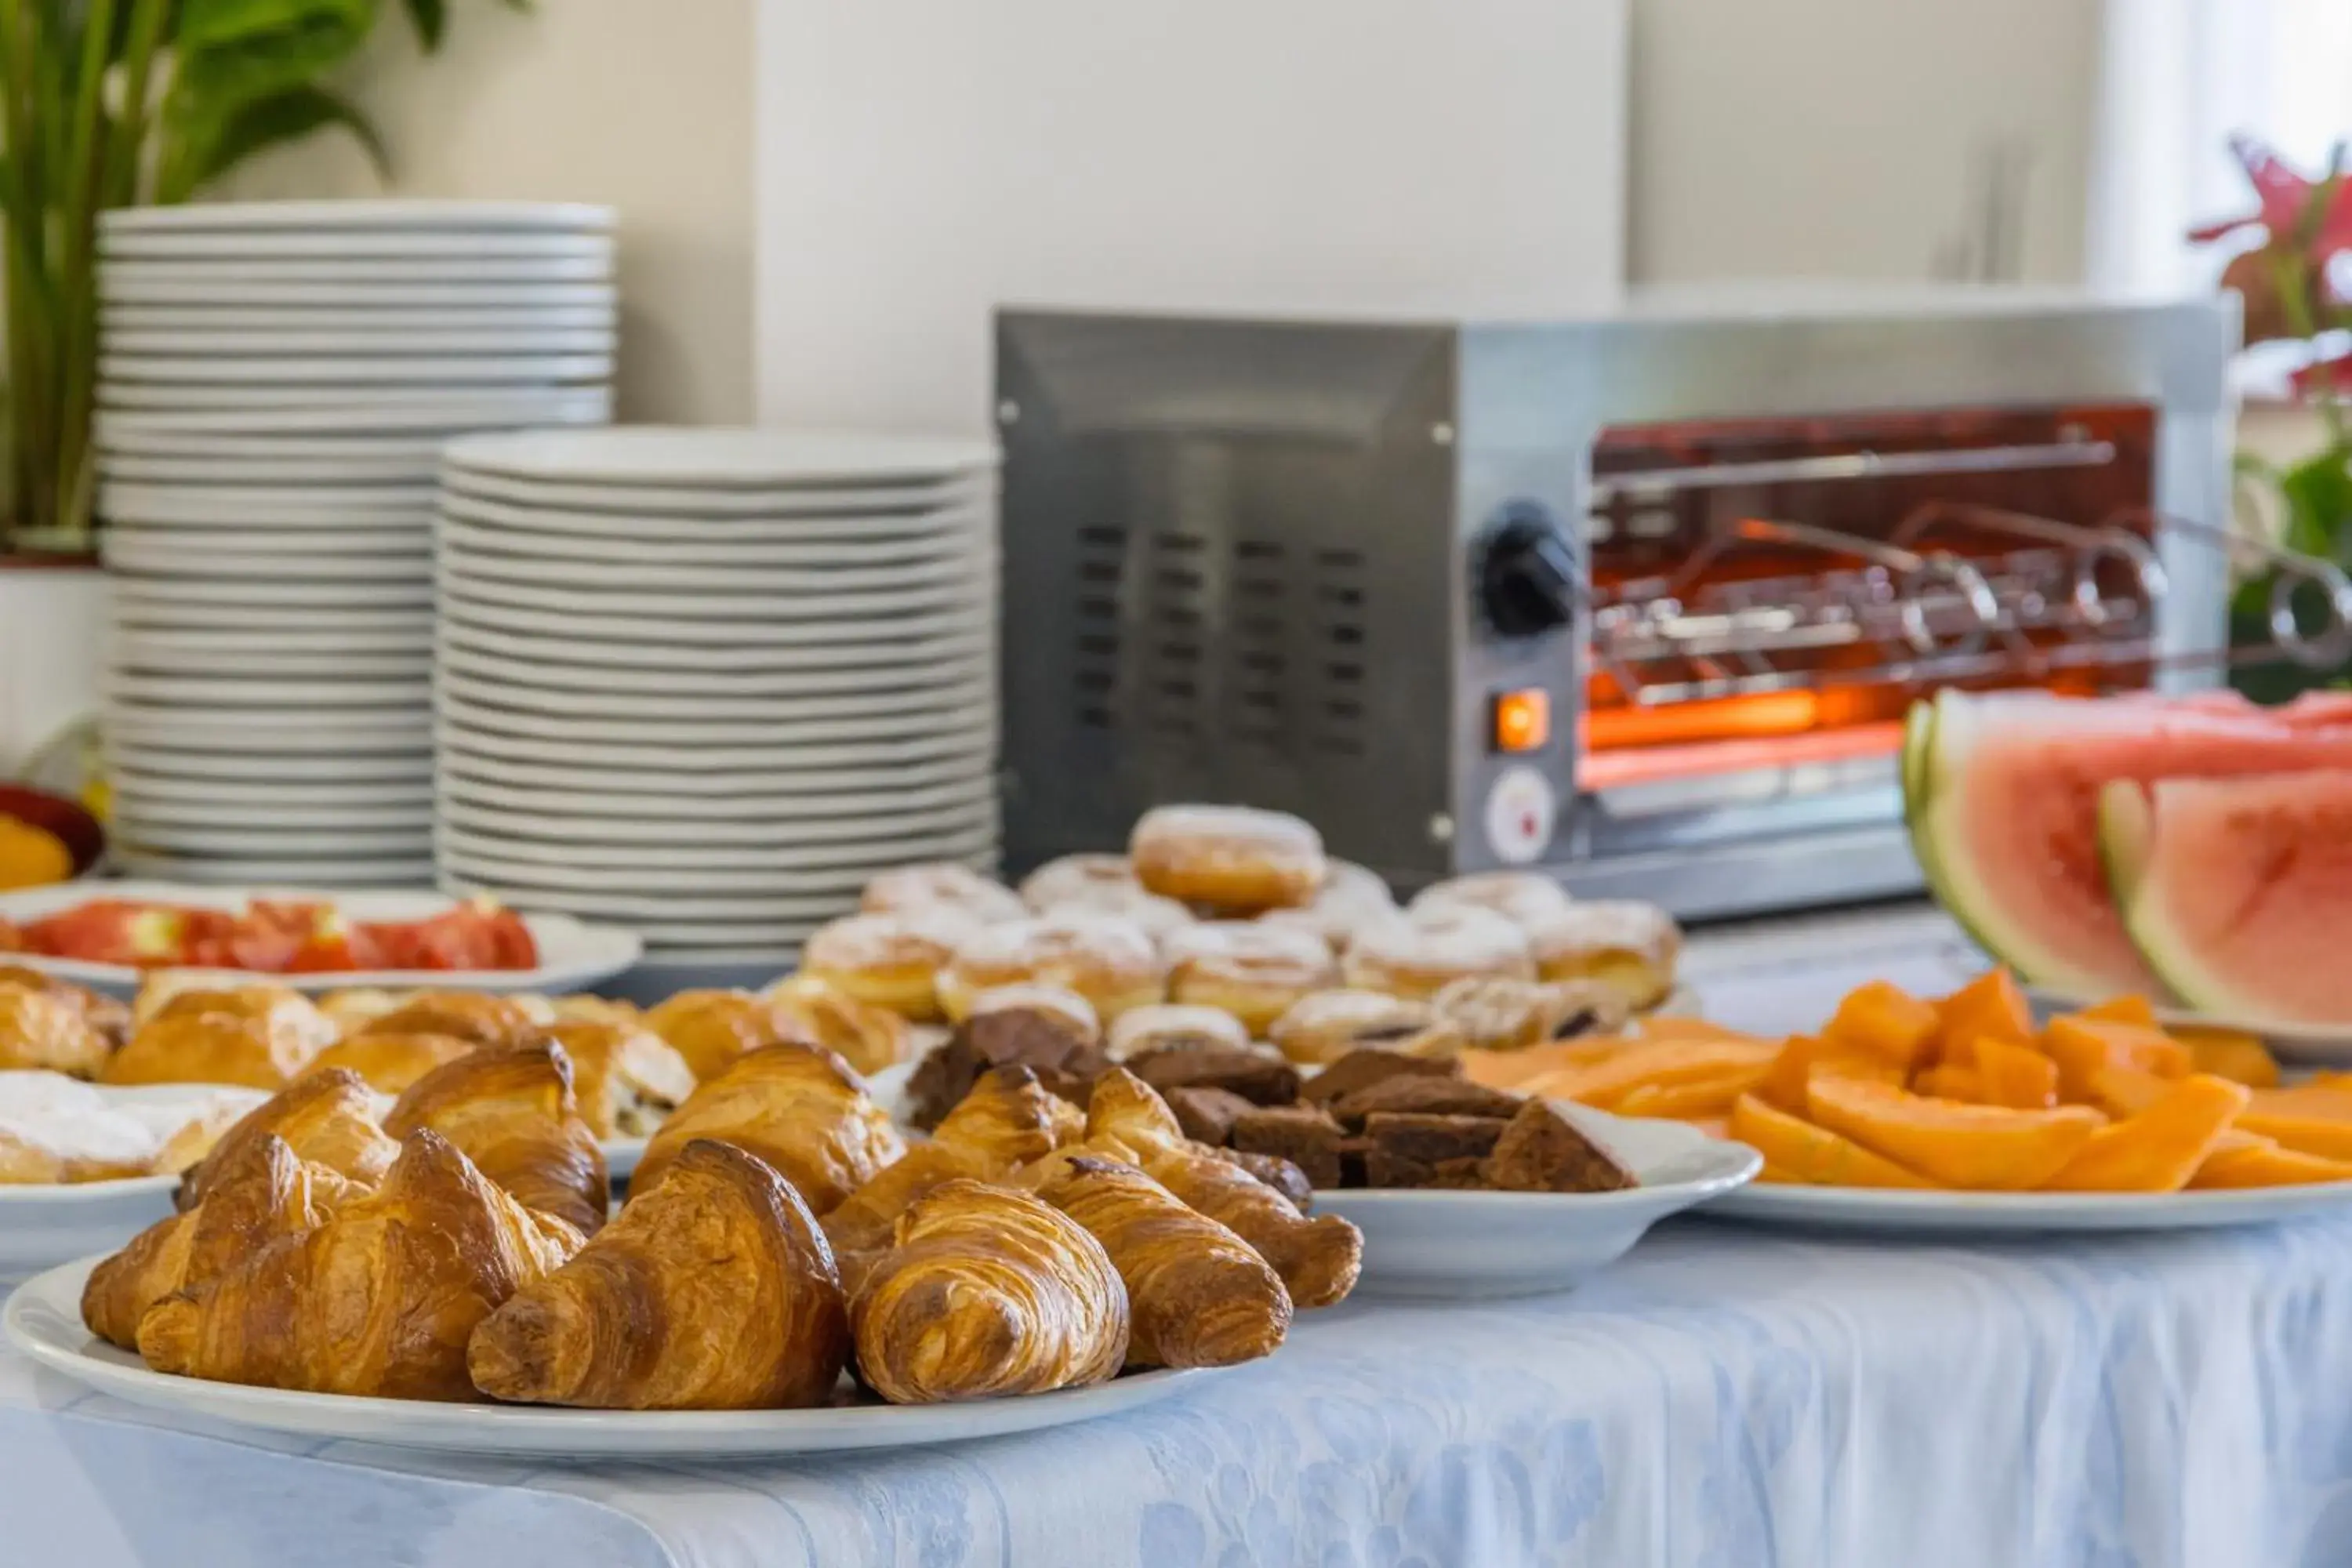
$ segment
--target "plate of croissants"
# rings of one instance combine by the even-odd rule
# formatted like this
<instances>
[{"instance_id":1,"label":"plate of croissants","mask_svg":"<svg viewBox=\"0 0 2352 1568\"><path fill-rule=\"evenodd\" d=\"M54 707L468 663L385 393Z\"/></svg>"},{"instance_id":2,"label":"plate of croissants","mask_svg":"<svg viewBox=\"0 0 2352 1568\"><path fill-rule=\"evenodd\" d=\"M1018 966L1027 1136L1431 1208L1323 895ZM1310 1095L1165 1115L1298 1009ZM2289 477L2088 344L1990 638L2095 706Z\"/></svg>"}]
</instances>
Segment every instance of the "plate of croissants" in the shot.
<instances>
[{"instance_id":1,"label":"plate of croissants","mask_svg":"<svg viewBox=\"0 0 2352 1568\"><path fill-rule=\"evenodd\" d=\"M1020 1067L990 1071L926 1140L910 1148L852 1068L824 1048L788 1044L749 1050L703 1085L649 1139L625 1204L608 1216L565 1093L550 1092L550 1041L476 1050L464 1085L422 1079L383 1120L349 1068L310 1074L234 1125L183 1184L180 1209L112 1255L52 1268L17 1289L4 1315L9 1342L40 1363L132 1402L279 1431L448 1450L540 1455L765 1454L938 1442L1081 1420L1163 1396L1191 1374L1257 1360L1279 1349L1297 1311L1343 1300L1357 1278L1362 1237L1346 1219L1309 1215L1236 1163L1189 1142L1157 1091L1117 1068L1096 1081L1082 1110Z\"/></svg>"}]
</instances>

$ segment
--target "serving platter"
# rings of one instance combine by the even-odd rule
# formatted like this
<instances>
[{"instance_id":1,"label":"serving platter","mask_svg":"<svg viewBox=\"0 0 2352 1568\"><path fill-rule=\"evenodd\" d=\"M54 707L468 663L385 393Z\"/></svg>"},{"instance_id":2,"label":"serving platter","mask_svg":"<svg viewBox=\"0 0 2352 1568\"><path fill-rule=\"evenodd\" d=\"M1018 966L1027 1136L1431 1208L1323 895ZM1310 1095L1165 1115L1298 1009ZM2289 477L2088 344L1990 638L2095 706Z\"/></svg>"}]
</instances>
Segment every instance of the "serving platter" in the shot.
<instances>
[{"instance_id":1,"label":"serving platter","mask_svg":"<svg viewBox=\"0 0 2352 1568\"><path fill-rule=\"evenodd\" d=\"M1025 1396L929 1405L846 1405L809 1410L640 1412L410 1401L282 1391L174 1376L150 1370L134 1355L93 1339L80 1322L79 1304L83 1284L99 1259L91 1258L51 1269L26 1281L9 1296L0 1324L10 1345L37 1363L98 1391L152 1409L305 1437L348 1440L438 1452L574 1459L674 1457L740 1458L887 1448L955 1442L1062 1426L1137 1408L1200 1384L1213 1374L1202 1371L1159 1371L1124 1376L1094 1387Z\"/></svg>"},{"instance_id":2,"label":"serving platter","mask_svg":"<svg viewBox=\"0 0 2352 1568\"><path fill-rule=\"evenodd\" d=\"M2335 1025L2298 1024L2240 1015L2224 1015L2157 1003L2150 1005L2158 1026L2225 1031L2257 1036L2284 1061L2311 1067L2352 1068L2352 1022ZM2037 1009L2054 1013L2095 1005L2103 998L2084 998L2042 987L2029 987L2026 994Z\"/></svg>"},{"instance_id":3,"label":"serving platter","mask_svg":"<svg viewBox=\"0 0 2352 1568\"><path fill-rule=\"evenodd\" d=\"M1765 1225L1867 1233L1892 1237L1927 1234L2026 1235L2179 1230L2268 1223L2323 1214L2339 1214L2352 1206L2352 1182L2303 1185L2158 1194L2009 1193L1850 1188L1757 1183L1720 1198L1708 1210L1709 1215Z\"/></svg>"},{"instance_id":4,"label":"serving platter","mask_svg":"<svg viewBox=\"0 0 2352 1568\"><path fill-rule=\"evenodd\" d=\"M629 931L553 914L525 914L524 921L538 946L541 963L530 971L376 971L268 976L271 981L310 993L360 987L402 990L456 989L498 993L580 991L628 968L641 952L641 941ZM25 921L70 909L100 896L235 911L243 910L255 897L326 900L354 920L402 921L425 919L455 909L460 900L434 892L375 891L327 892L210 887L149 881L124 881L99 887L71 884L0 894L0 920ZM129 966L12 953L10 962L116 994L134 994L147 973ZM222 973L245 978L243 971ZM175 974L205 973L181 969Z\"/></svg>"}]
</instances>

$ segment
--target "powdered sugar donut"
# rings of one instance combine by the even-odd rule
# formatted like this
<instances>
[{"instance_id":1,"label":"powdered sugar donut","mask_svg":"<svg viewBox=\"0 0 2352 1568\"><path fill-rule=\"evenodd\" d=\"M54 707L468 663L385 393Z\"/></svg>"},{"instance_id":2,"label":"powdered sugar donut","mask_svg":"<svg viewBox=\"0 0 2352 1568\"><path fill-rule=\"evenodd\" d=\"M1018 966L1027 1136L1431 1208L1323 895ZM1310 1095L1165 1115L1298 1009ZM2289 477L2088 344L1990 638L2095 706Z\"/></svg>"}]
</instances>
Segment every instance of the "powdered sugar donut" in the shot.
<instances>
[{"instance_id":1,"label":"powdered sugar donut","mask_svg":"<svg viewBox=\"0 0 2352 1568\"><path fill-rule=\"evenodd\" d=\"M1455 980L1438 992L1432 1005L1441 1016L1462 1031L1472 1047L1486 1050L1513 1050L1545 1042L1612 1034L1623 1026L1629 1014L1622 996L1591 982L1529 983L1492 974Z\"/></svg>"},{"instance_id":2,"label":"powdered sugar donut","mask_svg":"<svg viewBox=\"0 0 2352 1568\"><path fill-rule=\"evenodd\" d=\"M1399 910L1386 882L1371 870L1349 861L1328 860L1325 881L1311 901L1297 908L1269 910L1258 918L1265 922L1316 931L1338 953L1344 953L1358 930L1365 924L1394 917Z\"/></svg>"},{"instance_id":3,"label":"powdered sugar donut","mask_svg":"<svg viewBox=\"0 0 2352 1568\"><path fill-rule=\"evenodd\" d=\"M963 910L981 921L1020 920L1030 911L1013 890L956 862L940 862L908 866L875 876L866 885L861 896L861 910L874 914L946 906Z\"/></svg>"},{"instance_id":4,"label":"powdered sugar donut","mask_svg":"<svg viewBox=\"0 0 2352 1568\"><path fill-rule=\"evenodd\" d=\"M1019 883L1019 895L1032 910L1042 913L1066 903L1090 904L1097 896L1110 893L1144 891L1127 856L1108 853L1080 853L1064 856L1043 864Z\"/></svg>"},{"instance_id":5,"label":"powdered sugar donut","mask_svg":"<svg viewBox=\"0 0 2352 1568\"><path fill-rule=\"evenodd\" d=\"M1233 1014L1213 1006L1162 1004L1134 1008L1120 1016L1110 1028L1106 1052L1113 1062L1124 1061L1145 1051L1164 1047L1234 1049L1248 1049L1252 1043L1249 1032Z\"/></svg>"},{"instance_id":6,"label":"powdered sugar donut","mask_svg":"<svg viewBox=\"0 0 2352 1568\"><path fill-rule=\"evenodd\" d=\"M947 1016L959 1022L969 1016L973 998L982 991L1022 983L1063 987L1086 998L1106 1023L1132 1007L1162 1000L1167 970L1151 938L1132 921L1107 915L1067 913L1008 921L982 928L961 942L938 977L938 994Z\"/></svg>"},{"instance_id":7,"label":"powdered sugar donut","mask_svg":"<svg viewBox=\"0 0 2352 1568\"><path fill-rule=\"evenodd\" d=\"M1673 988L1683 936L1677 924L1660 907L1638 901L1603 900L1576 903L1528 928L1530 943L1541 976L1548 981L1589 980L1615 989L1634 1010L1650 1009L1664 1000Z\"/></svg>"},{"instance_id":8,"label":"powdered sugar donut","mask_svg":"<svg viewBox=\"0 0 2352 1568\"><path fill-rule=\"evenodd\" d=\"M1157 939L1163 939L1174 931L1195 922L1196 916L1183 904L1144 890L1139 883L1104 883L1070 892L1040 912L1049 915L1108 915L1130 921Z\"/></svg>"},{"instance_id":9,"label":"powdered sugar donut","mask_svg":"<svg viewBox=\"0 0 2352 1568\"><path fill-rule=\"evenodd\" d=\"M941 1016L936 993L936 974L960 944L982 924L962 907L942 904L845 916L821 927L807 939L802 953L803 973L858 1001L887 1008L913 1022L930 1022Z\"/></svg>"},{"instance_id":10,"label":"powdered sugar donut","mask_svg":"<svg viewBox=\"0 0 2352 1568\"><path fill-rule=\"evenodd\" d=\"M1361 928L1349 948L1342 967L1348 985L1410 997L1429 998L1448 983L1471 975L1499 975L1531 982L1538 975L1527 937L1514 922L1492 910L1469 904L1440 903Z\"/></svg>"},{"instance_id":11,"label":"powdered sugar donut","mask_svg":"<svg viewBox=\"0 0 2352 1568\"><path fill-rule=\"evenodd\" d=\"M1233 1015L1252 1036L1258 1036L1302 996L1334 984L1338 973L1328 944L1316 932L1262 922L1223 921L1194 924L1172 934L1161 945L1170 964L1170 996L1175 1003L1220 1008Z\"/></svg>"},{"instance_id":12,"label":"powdered sugar donut","mask_svg":"<svg viewBox=\"0 0 2352 1568\"><path fill-rule=\"evenodd\" d=\"M1497 912L1524 928L1572 908L1573 900L1559 883L1538 873L1517 871L1492 871L1470 874L1437 882L1423 889L1411 902L1410 909L1414 912L1446 904L1467 905Z\"/></svg>"},{"instance_id":13,"label":"powdered sugar donut","mask_svg":"<svg viewBox=\"0 0 2352 1568\"><path fill-rule=\"evenodd\" d=\"M1326 865L1320 837L1312 826L1294 816L1244 806L1174 805L1153 808L1137 821L1129 847L1137 877L1149 890L1181 901L1235 914L1251 914L1279 907L1294 907L1309 902L1323 882Z\"/></svg>"},{"instance_id":14,"label":"powdered sugar donut","mask_svg":"<svg viewBox=\"0 0 2352 1568\"><path fill-rule=\"evenodd\" d=\"M1418 1056L1449 1057L1457 1053L1466 1042L1458 1031L1440 1018L1429 1003L1368 990L1342 988L1318 992L1301 999L1270 1026L1267 1037L1292 1061L1306 1064L1329 1063L1358 1048L1373 1047Z\"/></svg>"}]
</instances>

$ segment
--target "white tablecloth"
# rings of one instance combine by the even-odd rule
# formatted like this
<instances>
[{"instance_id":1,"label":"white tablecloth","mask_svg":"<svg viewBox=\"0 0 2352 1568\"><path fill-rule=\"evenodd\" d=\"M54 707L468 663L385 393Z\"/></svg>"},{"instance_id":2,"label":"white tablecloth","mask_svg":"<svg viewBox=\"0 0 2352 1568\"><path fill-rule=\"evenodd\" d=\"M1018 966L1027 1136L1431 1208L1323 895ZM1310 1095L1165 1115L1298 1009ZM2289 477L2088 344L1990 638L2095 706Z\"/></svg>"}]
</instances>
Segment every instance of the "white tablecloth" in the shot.
<instances>
[{"instance_id":1,"label":"white tablecloth","mask_svg":"<svg viewBox=\"0 0 2352 1568\"><path fill-rule=\"evenodd\" d=\"M1695 1219L1657 1233L1608 1277L1573 1296L1447 1308L1355 1304L1306 1320L1285 1352L1159 1406L1101 1423L970 1446L795 1464L551 1468L191 1434L0 1355L0 1565L373 1568L377 1565L990 1568L1409 1568L1602 1565L2135 1568L2307 1567L2352 1562L2352 1219L2229 1233L1951 1247L1801 1238ZM1809 972L1780 936L1710 943L1699 967L1732 1016L1763 1027L1808 1024L1860 972L1927 987L1950 983L1972 962L1940 926L1875 918L1822 931Z\"/></svg>"}]
</instances>

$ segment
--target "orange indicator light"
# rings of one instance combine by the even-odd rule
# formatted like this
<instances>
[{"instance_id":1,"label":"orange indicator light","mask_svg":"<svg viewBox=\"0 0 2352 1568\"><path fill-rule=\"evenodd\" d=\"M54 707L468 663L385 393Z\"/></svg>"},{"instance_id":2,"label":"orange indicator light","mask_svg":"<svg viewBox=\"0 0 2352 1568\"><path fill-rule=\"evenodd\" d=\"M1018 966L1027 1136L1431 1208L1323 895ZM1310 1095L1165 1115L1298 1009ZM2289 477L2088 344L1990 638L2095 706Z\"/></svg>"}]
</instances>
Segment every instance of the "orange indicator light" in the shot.
<instances>
[{"instance_id":1,"label":"orange indicator light","mask_svg":"<svg viewBox=\"0 0 2352 1568\"><path fill-rule=\"evenodd\" d=\"M1494 745L1498 752L1511 753L1536 751L1547 744L1551 731L1549 693L1541 689L1525 689L1498 694L1494 700Z\"/></svg>"}]
</instances>

